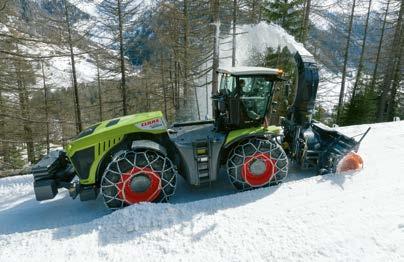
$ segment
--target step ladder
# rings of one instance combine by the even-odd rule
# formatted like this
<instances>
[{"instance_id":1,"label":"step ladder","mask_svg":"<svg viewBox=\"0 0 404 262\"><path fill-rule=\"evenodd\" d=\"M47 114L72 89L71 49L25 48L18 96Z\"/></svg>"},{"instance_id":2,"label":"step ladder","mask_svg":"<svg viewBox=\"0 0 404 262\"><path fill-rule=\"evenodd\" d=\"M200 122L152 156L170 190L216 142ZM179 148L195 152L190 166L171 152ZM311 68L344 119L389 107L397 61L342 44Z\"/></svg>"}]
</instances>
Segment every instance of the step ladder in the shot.
<instances>
[{"instance_id":1,"label":"step ladder","mask_svg":"<svg viewBox=\"0 0 404 262\"><path fill-rule=\"evenodd\" d=\"M211 181L210 176L211 175L210 168L210 143L209 139L202 139L204 140L199 140L194 142L193 144L194 152L194 158L196 162L197 172L198 172L199 184L202 184L207 183Z\"/></svg>"}]
</instances>

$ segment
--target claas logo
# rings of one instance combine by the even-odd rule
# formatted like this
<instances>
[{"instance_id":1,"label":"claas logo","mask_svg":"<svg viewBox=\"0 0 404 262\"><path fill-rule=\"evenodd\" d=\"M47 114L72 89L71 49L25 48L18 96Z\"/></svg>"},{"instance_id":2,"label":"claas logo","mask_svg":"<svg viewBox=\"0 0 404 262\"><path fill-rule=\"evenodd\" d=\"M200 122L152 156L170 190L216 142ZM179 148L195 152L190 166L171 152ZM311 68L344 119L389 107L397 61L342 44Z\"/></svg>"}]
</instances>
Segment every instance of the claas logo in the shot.
<instances>
[{"instance_id":1,"label":"claas logo","mask_svg":"<svg viewBox=\"0 0 404 262\"><path fill-rule=\"evenodd\" d=\"M158 124L160 123L160 119L152 119L154 120L150 120L142 123L141 126L142 127L149 126L153 125Z\"/></svg>"}]
</instances>

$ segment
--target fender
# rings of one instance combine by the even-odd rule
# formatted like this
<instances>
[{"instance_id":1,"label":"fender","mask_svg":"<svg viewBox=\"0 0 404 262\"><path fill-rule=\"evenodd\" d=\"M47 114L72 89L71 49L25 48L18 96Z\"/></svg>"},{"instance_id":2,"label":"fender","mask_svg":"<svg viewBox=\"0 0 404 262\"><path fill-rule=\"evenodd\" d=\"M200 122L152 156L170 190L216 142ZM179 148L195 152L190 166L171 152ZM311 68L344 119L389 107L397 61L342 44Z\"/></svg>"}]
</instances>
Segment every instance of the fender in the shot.
<instances>
[{"instance_id":1,"label":"fender","mask_svg":"<svg viewBox=\"0 0 404 262\"><path fill-rule=\"evenodd\" d=\"M136 140L132 142L131 148L132 150L145 149L149 149L158 151L164 154L164 156L167 156L167 151L163 146L156 142L149 140Z\"/></svg>"},{"instance_id":2,"label":"fender","mask_svg":"<svg viewBox=\"0 0 404 262\"><path fill-rule=\"evenodd\" d=\"M226 149L231 147L233 145L241 140L243 140L250 137L256 137L258 136L265 137L269 135L272 136L276 136L280 134L281 132L281 127L275 126L267 126L269 127L264 127L250 128L238 130L231 131L227 136L224 148Z\"/></svg>"}]
</instances>

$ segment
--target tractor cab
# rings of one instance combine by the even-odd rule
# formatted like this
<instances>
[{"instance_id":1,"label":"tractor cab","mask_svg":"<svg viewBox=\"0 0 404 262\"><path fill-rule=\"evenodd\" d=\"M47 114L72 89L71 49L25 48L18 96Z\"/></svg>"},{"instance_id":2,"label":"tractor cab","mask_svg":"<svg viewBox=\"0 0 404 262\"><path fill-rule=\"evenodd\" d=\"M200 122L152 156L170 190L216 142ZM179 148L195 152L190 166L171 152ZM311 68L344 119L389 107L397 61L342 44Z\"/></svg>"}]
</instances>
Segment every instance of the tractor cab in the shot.
<instances>
[{"instance_id":1,"label":"tractor cab","mask_svg":"<svg viewBox=\"0 0 404 262\"><path fill-rule=\"evenodd\" d=\"M219 68L218 72L220 76L220 87L217 95L213 97L215 108L214 115L216 122L216 126L218 130L231 130L262 125L270 107L274 91L279 81L282 81L283 70L260 67L231 67L229 68Z\"/></svg>"}]
</instances>

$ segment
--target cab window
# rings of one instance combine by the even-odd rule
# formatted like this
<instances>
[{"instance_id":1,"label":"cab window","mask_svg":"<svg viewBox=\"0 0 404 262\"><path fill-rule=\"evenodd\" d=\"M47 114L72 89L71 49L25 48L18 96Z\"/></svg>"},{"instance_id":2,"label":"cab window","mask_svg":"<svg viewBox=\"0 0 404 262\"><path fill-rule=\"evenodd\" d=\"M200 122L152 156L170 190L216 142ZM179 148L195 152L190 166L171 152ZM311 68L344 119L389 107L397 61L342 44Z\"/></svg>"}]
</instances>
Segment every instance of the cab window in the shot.
<instances>
[{"instance_id":1,"label":"cab window","mask_svg":"<svg viewBox=\"0 0 404 262\"><path fill-rule=\"evenodd\" d=\"M220 88L220 92L222 93L229 94L233 94L235 90L236 82L236 78L230 75L223 74L221 78Z\"/></svg>"},{"instance_id":2,"label":"cab window","mask_svg":"<svg viewBox=\"0 0 404 262\"><path fill-rule=\"evenodd\" d=\"M256 120L263 118L265 116L270 98L272 94L273 86L274 82L269 77L263 76L247 76L243 77L238 77L238 84L240 92L240 98L243 104L248 117L251 119Z\"/></svg>"}]
</instances>

